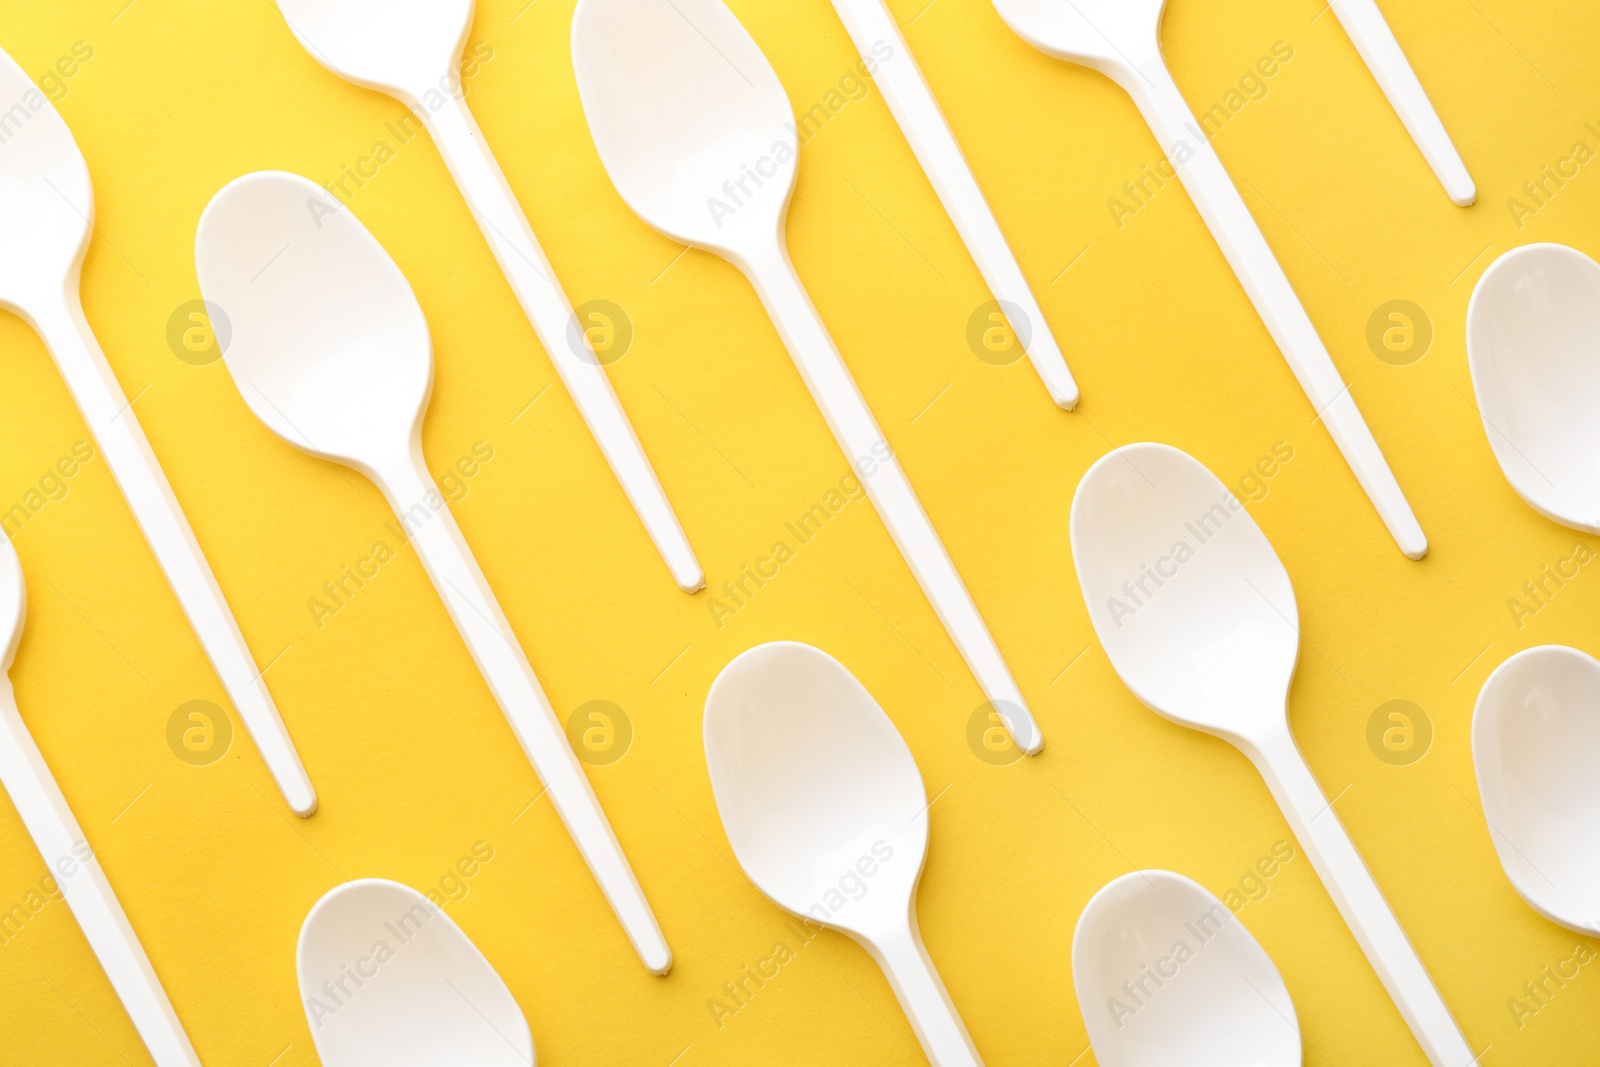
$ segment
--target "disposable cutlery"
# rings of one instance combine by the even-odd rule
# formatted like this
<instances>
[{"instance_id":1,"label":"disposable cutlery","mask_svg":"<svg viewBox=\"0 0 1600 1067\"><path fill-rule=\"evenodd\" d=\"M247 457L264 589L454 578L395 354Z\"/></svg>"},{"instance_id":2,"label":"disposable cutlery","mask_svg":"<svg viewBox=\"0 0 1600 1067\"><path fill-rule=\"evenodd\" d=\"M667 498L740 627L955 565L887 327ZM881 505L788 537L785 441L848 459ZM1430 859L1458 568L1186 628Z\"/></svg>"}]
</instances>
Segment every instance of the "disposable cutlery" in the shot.
<instances>
[{"instance_id":1,"label":"disposable cutlery","mask_svg":"<svg viewBox=\"0 0 1600 1067\"><path fill-rule=\"evenodd\" d=\"M1077 997L1099 1067L1300 1067L1303 1061L1297 1015L1284 981L1267 953L1225 904L1197 882L1168 870L1143 870L1123 875L1102 888L1088 903L1078 921L1072 943L1072 968Z\"/></svg>"},{"instance_id":2,"label":"disposable cutlery","mask_svg":"<svg viewBox=\"0 0 1600 1067\"><path fill-rule=\"evenodd\" d=\"M916 887L926 858L929 802L909 747L872 696L841 663L811 645L778 641L743 652L720 673L706 700L704 738L713 793L731 846L746 875L776 904L805 919L843 932L862 945L885 972L930 1062L939 1067L975 1067L982 1062L922 941L915 906Z\"/></svg>"},{"instance_id":3,"label":"disposable cutlery","mask_svg":"<svg viewBox=\"0 0 1600 1067\"><path fill-rule=\"evenodd\" d=\"M1542 243L1519 247L1499 257L1478 281L1469 304L1467 331L1468 360L1478 408L1494 455L1511 486L1534 509L1551 520L1593 534L1600 530L1600 417L1600 292L1600 263L1570 246Z\"/></svg>"},{"instance_id":4,"label":"disposable cutlery","mask_svg":"<svg viewBox=\"0 0 1600 1067\"><path fill-rule=\"evenodd\" d=\"M1483 812L1497 856L1517 892L1542 916L1587 936L1600 935L1600 785L1593 770L1600 753L1600 661L1576 648L1548 645L1525 650L1510 657L1493 672L1481 690L1472 719L1472 748Z\"/></svg>"},{"instance_id":5,"label":"disposable cutlery","mask_svg":"<svg viewBox=\"0 0 1600 1067\"><path fill-rule=\"evenodd\" d=\"M1116 672L1140 701L1174 722L1213 734L1237 747L1257 766L1340 912L1434 1067L1471 1067L1477 1060L1411 944L1301 754L1289 728L1286 699L1299 651L1298 609L1288 575L1267 539L1237 498L1196 459L1164 444L1137 444L1116 449L1093 464L1075 492L1069 524L1075 565L1094 629Z\"/></svg>"},{"instance_id":6,"label":"disposable cutlery","mask_svg":"<svg viewBox=\"0 0 1600 1067\"><path fill-rule=\"evenodd\" d=\"M704 575L686 536L584 330L572 328L573 310L466 102L458 68L475 9L473 0L392 0L377 5L366 0L279 0L279 7L295 37L324 67L354 84L388 94L412 110L426 126L525 313L594 438L680 588L689 593L704 587Z\"/></svg>"},{"instance_id":7,"label":"disposable cutlery","mask_svg":"<svg viewBox=\"0 0 1600 1067\"><path fill-rule=\"evenodd\" d=\"M0 306L21 316L42 336L139 526L224 687L288 806L301 817L316 811L315 792L258 668L196 539L139 424L131 400L125 396L85 317L80 296L80 274L93 231L93 193L87 167L67 125L11 57L0 51L0 101L18 102L5 114L25 116L8 126L0 155L0 208L4 213L4 240L0 247Z\"/></svg>"},{"instance_id":8,"label":"disposable cutlery","mask_svg":"<svg viewBox=\"0 0 1600 1067\"><path fill-rule=\"evenodd\" d=\"M382 879L364 879L339 884L320 899L303 923L295 956L299 990L322 1067L534 1067L536 1055L526 1018L499 974L444 910L410 887Z\"/></svg>"},{"instance_id":9,"label":"disposable cutlery","mask_svg":"<svg viewBox=\"0 0 1600 1067\"><path fill-rule=\"evenodd\" d=\"M0 677L0 778L70 910L104 970L152 1059L161 1067L200 1067L199 1059L106 876L43 757L21 719L8 673ZM19 560L8 538L0 537L0 671L9 672L20 641L25 613L25 586Z\"/></svg>"},{"instance_id":10,"label":"disposable cutlery","mask_svg":"<svg viewBox=\"0 0 1600 1067\"><path fill-rule=\"evenodd\" d=\"M579 0L571 34L579 93L603 163L623 199L645 222L676 240L715 252L741 268L757 290L823 416L951 637L1019 748L1030 754L1042 747L1043 737L992 637L788 257L784 220L796 177L796 146L790 105L772 67L743 27L719 0Z\"/></svg>"},{"instance_id":11,"label":"disposable cutlery","mask_svg":"<svg viewBox=\"0 0 1600 1067\"><path fill-rule=\"evenodd\" d=\"M834 0L834 5L861 56L878 62L872 77L996 299L1017 308L1026 321L1018 331L1026 330L1025 350L1054 403L1071 410L1080 395L1055 338L943 114L883 0ZM887 58L879 58L879 49L887 50Z\"/></svg>"},{"instance_id":12,"label":"disposable cutlery","mask_svg":"<svg viewBox=\"0 0 1600 1067\"><path fill-rule=\"evenodd\" d=\"M234 331L223 358L246 404L269 429L298 448L353 468L375 482L384 493L550 798L648 970L661 974L669 969L672 956L641 889L531 667L423 460L420 435L432 381L433 361L429 330L411 288L392 259L354 216L308 179L280 172L259 172L235 180L217 194L202 215L196 241L196 262L202 293L227 311Z\"/></svg>"},{"instance_id":13,"label":"disposable cutlery","mask_svg":"<svg viewBox=\"0 0 1600 1067\"><path fill-rule=\"evenodd\" d=\"M1002 17L1020 37L1046 53L1091 67L1112 79L1133 98L1310 401L1403 553L1418 560L1427 553L1427 540L1389 466L1293 288L1240 195L1170 75L1160 50L1159 35L1165 0L993 0Z\"/></svg>"},{"instance_id":14,"label":"disposable cutlery","mask_svg":"<svg viewBox=\"0 0 1600 1067\"><path fill-rule=\"evenodd\" d=\"M1453 202L1465 208L1476 201L1475 185L1443 124L1389 26L1374 0L1330 0L1331 7L1394 109Z\"/></svg>"}]
</instances>

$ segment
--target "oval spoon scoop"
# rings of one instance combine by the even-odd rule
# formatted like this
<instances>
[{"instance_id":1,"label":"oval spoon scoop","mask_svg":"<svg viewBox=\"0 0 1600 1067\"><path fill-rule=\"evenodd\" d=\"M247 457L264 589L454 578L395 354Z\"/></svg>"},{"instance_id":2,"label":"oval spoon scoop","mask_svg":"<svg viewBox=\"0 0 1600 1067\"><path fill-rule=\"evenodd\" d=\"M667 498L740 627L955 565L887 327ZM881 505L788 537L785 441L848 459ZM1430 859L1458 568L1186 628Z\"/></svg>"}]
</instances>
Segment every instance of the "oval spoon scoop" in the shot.
<instances>
[{"instance_id":1,"label":"oval spoon scoop","mask_svg":"<svg viewBox=\"0 0 1600 1067\"><path fill-rule=\"evenodd\" d=\"M1468 357L1477 404L1495 457L1514 490L1539 513L1556 522L1592 533L1600 533L1600 362L1600 263L1576 249L1542 242L1517 248L1499 257L1479 279L1469 305L1467 333Z\"/></svg>"},{"instance_id":2,"label":"oval spoon scoop","mask_svg":"<svg viewBox=\"0 0 1600 1067\"><path fill-rule=\"evenodd\" d=\"M318 1056L325 1067L534 1067L536 1054L526 1019L508 988L484 956L445 912L410 887L382 879L363 879L339 885L322 897L309 913L299 935L296 958L300 992Z\"/></svg>"},{"instance_id":3,"label":"oval spoon scoop","mask_svg":"<svg viewBox=\"0 0 1600 1067\"><path fill-rule=\"evenodd\" d=\"M369 231L323 188L295 174L263 172L242 176L218 192L202 215L196 239L197 272L205 298L224 309L234 329L223 359L248 408L274 433L302 450L351 467L376 482L397 514L403 541L414 548L465 644L580 852L649 971L663 975L671 966L671 953L652 911L526 656L424 462L420 436L433 375L431 338L421 309L403 273Z\"/></svg>"},{"instance_id":4,"label":"oval spoon scoop","mask_svg":"<svg viewBox=\"0 0 1600 1067\"><path fill-rule=\"evenodd\" d=\"M1472 723L1472 746L1483 809L1496 852L1515 889L1540 915L1583 934L1600 935L1600 785L1593 770L1600 753L1600 661L1576 649L1554 645L1531 648L1509 658L1492 673L1480 692Z\"/></svg>"},{"instance_id":5,"label":"oval spoon scoop","mask_svg":"<svg viewBox=\"0 0 1600 1067\"><path fill-rule=\"evenodd\" d=\"M278 0L278 6L297 41L324 67L353 84L393 96L424 123L525 314L602 453L680 588L693 594L704 586L703 570L589 340L468 105L460 71L463 52L473 21L474 0Z\"/></svg>"},{"instance_id":6,"label":"oval spoon scoop","mask_svg":"<svg viewBox=\"0 0 1600 1067\"><path fill-rule=\"evenodd\" d=\"M1091 899L1077 923L1072 946L1073 981L1099 1067L1301 1067L1302 1045L1295 1009L1281 975L1263 948L1221 901L1197 882L1168 870L1144 870L1124 875L1105 886Z\"/></svg>"},{"instance_id":7,"label":"oval spoon scoop","mask_svg":"<svg viewBox=\"0 0 1600 1067\"><path fill-rule=\"evenodd\" d=\"M899 732L871 695L840 662L814 647L792 641L760 645L735 658L718 676L707 698L703 731L711 784L728 839L742 868L759 889L781 907L812 922L840 930L861 944L883 968L930 1061L939 1067L980 1065L980 1058L922 942L913 901L926 856L929 804L915 761Z\"/></svg>"},{"instance_id":8,"label":"oval spoon scoop","mask_svg":"<svg viewBox=\"0 0 1600 1067\"><path fill-rule=\"evenodd\" d=\"M1298 611L1288 574L1267 539L1237 498L1204 466L1184 452L1162 444L1136 444L1113 450L1090 467L1074 495L1070 522L1073 559L1094 629L1120 678L1143 703L1175 722L1213 734L1240 748L1258 768L1348 925L1434 1067L1470 1067L1476 1058L1294 741L1288 722L1287 693L1299 654Z\"/></svg>"}]
</instances>

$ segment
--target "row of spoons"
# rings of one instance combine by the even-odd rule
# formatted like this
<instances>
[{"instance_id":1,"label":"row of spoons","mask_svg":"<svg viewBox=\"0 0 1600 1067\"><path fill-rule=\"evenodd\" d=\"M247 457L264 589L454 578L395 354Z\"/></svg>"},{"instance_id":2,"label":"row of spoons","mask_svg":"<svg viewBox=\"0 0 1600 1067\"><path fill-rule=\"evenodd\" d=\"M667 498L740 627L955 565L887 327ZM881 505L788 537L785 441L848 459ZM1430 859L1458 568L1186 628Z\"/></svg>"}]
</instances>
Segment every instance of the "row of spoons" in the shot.
<instances>
[{"instance_id":1,"label":"row of spoons","mask_svg":"<svg viewBox=\"0 0 1600 1067\"><path fill-rule=\"evenodd\" d=\"M1239 500L1197 460L1167 445L1143 444L1115 449L1083 476L1070 512L1073 555L1092 620L1114 668L1138 699L1173 721L1222 737L1258 766L1321 878L1433 1065L1467 1067L1477 1060L1293 742L1284 704L1299 645L1296 602L1284 566ZM932 1064L969 1067L982 1061L922 941L913 904L928 845L929 802L912 754L882 707L840 662L811 646L781 641L744 652L723 670L708 693L703 733L712 788L732 851L751 880L780 907L859 941L884 970ZM1087 906L1074 940L1074 980L1098 1060L1109 1067L1300 1063L1292 1003L1270 960L1225 907L1196 883L1167 872L1144 871L1113 882ZM379 879L338 886L314 909L301 933L298 968L313 1038L328 1067L533 1062L532 1042L514 998L458 928L420 894ZM1600 662L1569 649L1533 649L1509 660L1484 686L1474 724L1474 746L1491 834L1514 885L1543 913L1578 930L1597 932L1594 859L1585 848L1600 808L1587 768L1599 743ZM62 879L67 900L160 1067L190 1067L199 1062L92 854L80 879ZM0 774L46 858L80 847L83 837L11 706L6 709ZM15 652L22 612L22 578L8 543L4 588L15 610L6 649ZM1162 581L1128 613L1126 584L1152 572Z\"/></svg>"}]
</instances>

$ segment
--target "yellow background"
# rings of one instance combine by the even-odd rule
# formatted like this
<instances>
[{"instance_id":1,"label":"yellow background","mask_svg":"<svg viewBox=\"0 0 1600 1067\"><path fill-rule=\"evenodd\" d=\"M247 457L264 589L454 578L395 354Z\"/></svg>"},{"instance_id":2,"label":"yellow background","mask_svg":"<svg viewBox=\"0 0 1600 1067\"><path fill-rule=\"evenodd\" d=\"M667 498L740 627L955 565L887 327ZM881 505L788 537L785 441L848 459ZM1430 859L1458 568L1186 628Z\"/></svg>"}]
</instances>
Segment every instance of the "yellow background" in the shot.
<instances>
[{"instance_id":1,"label":"yellow background","mask_svg":"<svg viewBox=\"0 0 1600 1067\"><path fill-rule=\"evenodd\" d=\"M319 630L305 602L387 532L377 489L278 441L248 414L222 365L190 366L167 346L168 315L198 294L191 247L200 210L228 179L266 167L327 179L369 152L401 105L338 80L299 48L269 0L3 2L1 45L35 75L83 40L95 49L58 105L92 168L99 226L83 273L86 310L227 594L322 796L313 820L289 817L242 730L223 761L195 768L168 750L167 719L186 700L226 700L100 458L16 536L32 599L15 678L19 703L208 1066L314 1065L293 971L293 942L310 905L340 879L384 875L426 889L481 840L496 853L450 912L503 974L528 1016L543 1064L917 1064L923 1061L885 981L862 950L831 932L814 940L720 1030L706 1001L786 934L783 916L735 869L712 802L699 735L703 698L718 669L754 643L791 637L829 649L861 678L905 734L936 804L919 912L930 950L989 1065L1092 1063L1070 976L1071 932L1088 896L1133 865L1171 867L1222 894L1289 831L1243 756L1139 707L1094 642L1067 551L1067 505L1080 474L1112 445L1153 438L1187 449L1230 483L1281 440L1297 453L1252 509L1293 576L1305 633L1291 719L1311 764L1486 1065L1554 1065L1592 1060L1600 974L1592 965L1520 1028L1507 1002L1579 940L1523 905L1500 870L1478 808L1468 729L1478 686L1514 650L1553 641L1600 651L1600 575L1589 568L1519 630L1506 602L1577 539L1523 505L1498 473L1473 406L1462 333L1471 286L1494 256L1528 240L1559 240L1600 255L1600 165L1592 164L1519 230L1505 202L1600 123L1600 7L1488 0L1386 0L1384 7L1480 186L1476 208L1451 206L1339 26L1317 0L1172 0L1164 37L1176 78L1196 111L1210 108L1279 40L1296 56L1215 140L1432 536L1426 562L1402 559L1330 443L1183 192L1172 185L1119 231L1105 203L1159 151L1127 98L1102 77L1040 55L1008 32L986 0L891 0L892 10L962 142L1083 387L1080 412L1054 410L1026 361L999 369L973 357L965 324L989 294L877 93L846 106L804 150L788 229L796 264L988 620L1048 736L1043 756L997 768L974 757L965 730L982 697L868 505L853 504L720 630L707 600L677 592L603 463L428 140L413 140L350 203L413 283L433 330L438 368L424 446L437 473L484 440L496 450L454 510L561 716L596 698L625 708L636 735L624 759L589 772L678 956L670 978L651 978L637 962L545 800L458 637L409 550ZM847 470L753 292L731 266L651 233L614 194L590 142L570 69L570 0L481 0L471 36L495 50L471 82L470 103L574 303L605 298L627 309L637 339L609 373L716 587L761 554ZM1282 970L1303 1022L1308 1064L1422 1064L1423 1058L1301 854L1240 915ZM0 951L0 1062L81 1067L148 1061L67 909L53 904ZM20 499L86 430L44 349L22 321L0 318L0 508ZM800 110L822 100L856 60L828 0L733 0ZM1379 361L1365 342L1368 316L1394 298L1417 302L1435 327L1431 352L1405 368ZM1392 698L1423 707L1436 735L1420 763L1392 767L1367 746L1368 717ZM0 909L21 901L46 870L14 811L0 803Z\"/></svg>"}]
</instances>

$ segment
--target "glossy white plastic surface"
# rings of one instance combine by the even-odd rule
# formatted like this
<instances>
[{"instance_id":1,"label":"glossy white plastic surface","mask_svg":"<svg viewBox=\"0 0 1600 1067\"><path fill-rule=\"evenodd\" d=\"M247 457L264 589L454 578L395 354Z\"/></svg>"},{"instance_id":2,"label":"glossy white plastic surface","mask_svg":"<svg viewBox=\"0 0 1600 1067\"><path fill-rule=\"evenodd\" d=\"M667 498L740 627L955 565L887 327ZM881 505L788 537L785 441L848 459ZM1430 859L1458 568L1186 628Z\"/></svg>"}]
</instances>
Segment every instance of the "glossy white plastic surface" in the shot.
<instances>
[{"instance_id":1,"label":"glossy white plastic surface","mask_svg":"<svg viewBox=\"0 0 1600 1067\"><path fill-rule=\"evenodd\" d=\"M1095 632L1119 676L1139 700L1172 721L1216 735L1239 748L1258 767L1329 893L1434 1067L1470 1067L1476 1059L1420 960L1297 747L1289 727L1286 698L1299 653L1298 611L1288 574L1260 529L1232 492L1196 459L1167 445L1145 443L1116 448L1091 466L1075 493L1071 514L1071 540L1075 565Z\"/></svg>"},{"instance_id":2,"label":"glossy white plastic surface","mask_svg":"<svg viewBox=\"0 0 1600 1067\"><path fill-rule=\"evenodd\" d=\"M1483 811L1499 860L1518 893L1544 917L1589 936L1600 935L1600 783L1594 771L1600 756L1600 660L1567 646L1540 646L1517 653L1501 664L1485 683L1478 698L1472 725L1472 746Z\"/></svg>"},{"instance_id":3,"label":"glossy white plastic surface","mask_svg":"<svg viewBox=\"0 0 1600 1067\"><path fill-rule=\"evenodd\" d=\"M1052 400L1066 410L1075 407L1080 395L1055 338L951 130L883 0L834 0L834 5L862 58L876 65L872 77L996 299L1016 306L1025 322L1013 323L1028 355ZM886 60L879 52L888 49Z\"/></svg>"},{"instance_id":4,"label":"glossy white plastic surface","mask_svg":"<svg viewBox=\"0 0 1600 1067\"><path fill-rule=\"evenodd\" d=\"M233 331L223 358L246 404L273 432L303 450L349 466L380 486L552 802L648 969L659 974L668 971L672 957L644 895L525 655L424 463L420 434L433 376L431 337L413 291L393 260L356 218L319 186L296 174L261 172L240 177L218 193L203 213L196 240L197 269L203 296L226 311Z\"/></svg>"},{"instance_id":5,"label":"glossy white plastic surface","mask_svg":"<svg viewBox=\"0 0 1600 1067\"><path fill-rule=\"evenodd\" d=\"M467 104L458 68L473 16L474 0L392 0L377 5L366 0L279 0L279 8L295 37L320 64L354 84L388 94L412 110L423 121L525 313L589 429L680 588L690 593L704 587L703 570L584 331L571 329L573 310ZM575 351L571 339L582 336L582 351Z\"/></svg>"},{"instance_id":6,"label":"glossy white plastic surface","mask_svg":"<svg viewBox=\"0 0 1600 1067\"><path fill-rule=\"evenodd\" d=\"M322 897L309 913L301 929L296 956L300 994L322 1067L535 1067L534 1044L524 1014L499 975L445 911L408 886L382 879L364 879L341 884Z\"/></svg>"},{"instance_id":7,"label":"glossy white plastic surface","mask_svg":"<svg viewBox=\"0 0 1600 1067\"><path fill-rule=\"evenodd\" d=\"M937 614L1019 748L1031 755L1043 745L1042 736L1003 657L792 265L786 247L785 216L797 173L792 109L773 69L741 24L718 0L579 0L571 38L581 100L602 160L620 195L648 224L679 241L715 252L741 268L757 289L811 394Z\"/></svg>"},{"instance_id":8,"label":"glossy white plastic surface","mask_svg":"<svg viewBox=\"0 0 1600 1067\"><path fill-rule=\"evenodd\" d=\"M1404 125L1450 198L1457 206L1471 206L1476 200L1475 184L1417 76L1374 0L1330 0L1330 6Z\"/></svg>"},{"instance_id":9,"label":"glossy white plastic surface","mask_svg":"<svg viewBox=\"0 0 1600 1067\"><path fill-rule=\"evenodd\" d=\"M20 716L9 676L0 675L0 779L71 911L129 1015L146 1048L158 1067L199 1067L200 1062L146 954L59 787ZM0 534L0 671L9 671L19 645L25 614L25 587L20 563L9 540Z\"/></svg>"},{"instance_id":10,"label":"glossy white plastic surface","mask_svg":"<svg viewBox=\"0 0 1600 1067\"><path fill-rule=\"evenodd\" d=\"M107 362L86 319L80 300L80 273L92 234L93 198L88 168L66 124L10 56L0 51L0 97L28 113L6 137L0 157L0 306L21 316L40 334L185 614L289 808L302 817L315 812L317 797L254 659L128 400Z\"/></svg>"},{"instance_id":11,"label":"glossy white plastic surface","mask_svg":"<svg viewBox=\"0 0 1600 1067\"><path fill-rule=\"evenodd\" d=\"M1513 488L1530 506L1551 520L1592 533L1600 533L1600 315L1600 264L1581 251L1562 245L1543 243L1515 248L1492 263L1477 284L1468 307L1467 343L1470 369L1478 407L1494 454Z\"/></svg>"},{"instance_id":12,"label":"glossy white plastic surface","mask_svg":"<svg viewBox=\"0 0 1600 1067\"><path fill-rule=\"evenodd\" d=\"M1259 943L1218 898L1192 879L1166 870L1135 871L1110 882L1091 899L1078 921L1072 944L1073 981L1097 1064L1101 1067L1302 1067L1302 1045L1296 1012L1280 973Z\"/></svg>"},{"instance_id":13,"label":"glossy white plastic surface","mask_svg":"<svg viewBox=\"0 0 1600 1067\"><path fill-rule=\"evenodd\" d=\"M1246 205L1170 75L1160 51L1159 32L1165 0L993 0L1000 14L1018 35L1044 52L1097 69L1117 83L1133 98L1312 405L1402 552L1414 560L1427 555L1427 540L1401 488L1293 288Z\"/></svg>"},{"instance_id":14,"label":"glossy white plastic surface","mask_svg":"<svg viewBox=\"0 0 1600 1067\"><path fill-rule=\"evenodd\" d=\"M753 883L782 908L811 921L841 931L860 943L884 970L930 1062L939 1067L976 1067L980 1058L922 942L915 911L916 887L926 858L929 803L915 761L899 732L871 695L843 665L823 651L797 642L775 642L749 649L722 670L708 694L704 723L706 754L715 799L734 854Z\"/></svg>"}]
</instances>

